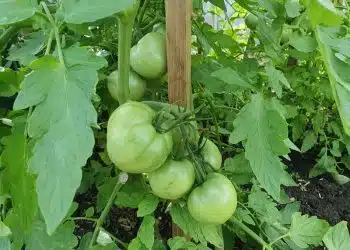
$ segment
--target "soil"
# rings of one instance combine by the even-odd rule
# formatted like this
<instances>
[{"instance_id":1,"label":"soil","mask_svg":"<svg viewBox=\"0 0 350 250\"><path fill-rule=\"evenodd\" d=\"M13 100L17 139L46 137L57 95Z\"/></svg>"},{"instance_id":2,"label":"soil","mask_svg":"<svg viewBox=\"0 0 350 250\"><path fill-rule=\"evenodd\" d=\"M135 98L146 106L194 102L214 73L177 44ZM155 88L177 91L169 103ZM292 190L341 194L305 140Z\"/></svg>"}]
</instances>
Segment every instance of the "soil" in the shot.
<instances>
[{"instance_id":1,"label":"soil","mask_svg":"<svg viewBox=\"0 0 350 250\"><path fill-rule=\"evenodd\" d=\"M308 174L310 170L314 165L315 154L301 154L294 152L291 156L291 161L288 165L289 169L296 174L295 179L298 185L295 187L286 187L285 189L289 197L301 202L301 207L300 208L302 213L316 216L321 219L326 219L332 226L343 220L350 222L350 183L343 185L339 185L333 181L332 177L326 174L324 175L309 179Z\"/></svg>"}]
</instances>

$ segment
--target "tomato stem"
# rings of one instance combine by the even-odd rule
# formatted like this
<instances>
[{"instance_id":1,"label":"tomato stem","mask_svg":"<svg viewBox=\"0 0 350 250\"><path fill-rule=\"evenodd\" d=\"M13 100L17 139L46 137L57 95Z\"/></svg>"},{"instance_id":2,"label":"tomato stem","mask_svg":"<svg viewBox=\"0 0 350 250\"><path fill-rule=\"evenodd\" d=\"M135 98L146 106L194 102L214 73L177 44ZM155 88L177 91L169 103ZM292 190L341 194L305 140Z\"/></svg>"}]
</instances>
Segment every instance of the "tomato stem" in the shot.
<instances>
[{"instance_id":1,"label":"tomato stem","mask_svg":"<svg viewBox=\"0 0 350 250\"><path fill-rule=\"evenodd\" d=\"M89 249L93 247L100 231L100 229L103 224L105 219L109 212L111 208L114 203L117 194L123 185L127 182L128 178L128 174L123 172L119 174L117 183L116 184L108 201L106 206L105 207L96 223L96 226L91 240L89 245Z\"/></svg>"},{"instance_id":2,"label":"tomato stem","mask_svg":"<svg viewBox=\"0 0 350 250\"><path fill-rule=\"evenodd\" d=\"M118 37L118 76L120 83L117 88L117 94L118 100L120 105L124 103L129 100L130 91L129 88L129 83L130 61L130 53L132 40L132 36L133 26L136 15L139 5L139 1L137 1L132 9L125 11L119 15L118 24L119 24Z\"/></svg>"},{"instance_id":3,"label":"tomato stem","mask_svg":"<svg viewBox=\"0 0 350 250\"><path fill-rule=\"evenodd\" d=\"M232 217L230 221L235 225L242 229L245 232L252 238L258 242L263 248L264 249L273 250L271 246L264 240L252 230L243 223L236 218L234 217ZM231 231L235 231L227 224L229 223L225 223L224 226L228 228Z\"/></svg>"}]
</instances>

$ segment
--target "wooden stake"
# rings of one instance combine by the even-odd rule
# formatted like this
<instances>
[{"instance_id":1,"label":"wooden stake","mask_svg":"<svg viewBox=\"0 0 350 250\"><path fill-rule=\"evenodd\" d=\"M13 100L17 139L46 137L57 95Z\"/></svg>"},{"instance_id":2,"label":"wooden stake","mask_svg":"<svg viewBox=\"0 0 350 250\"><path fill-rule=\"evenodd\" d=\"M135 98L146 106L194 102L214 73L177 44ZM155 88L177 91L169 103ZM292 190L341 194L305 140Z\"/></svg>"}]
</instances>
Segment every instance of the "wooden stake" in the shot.
<instances>
[{"instance_id":1,"label":"wooden stake","mask_svg":"<svg viewBox=\"0 0 350 250\"><path fill-rule=\"evenodd\" d=\"M167 52L168 74L168 86L169 102L172 103L178 104L185 107L191 107L191 28L192 1L188 0L166 0L166 19L167 41Z\"/></svg>"},{"instance_id":2,"label":"wooden stake","mask_svg":"<svg viewBox=\"0 0 350 250\"><path fill-rule=\"evenodd\" d=\"M191 93L192 93L191 82L191 27L192 5L192 0L166 0L166 19L167 41L168 88L169 103L172 103L180 105L184 107L191 108L192 104ZM173 236L184 236L184 234L180 228L173 224L172 230Z\"/></svg>"}]
</instances>

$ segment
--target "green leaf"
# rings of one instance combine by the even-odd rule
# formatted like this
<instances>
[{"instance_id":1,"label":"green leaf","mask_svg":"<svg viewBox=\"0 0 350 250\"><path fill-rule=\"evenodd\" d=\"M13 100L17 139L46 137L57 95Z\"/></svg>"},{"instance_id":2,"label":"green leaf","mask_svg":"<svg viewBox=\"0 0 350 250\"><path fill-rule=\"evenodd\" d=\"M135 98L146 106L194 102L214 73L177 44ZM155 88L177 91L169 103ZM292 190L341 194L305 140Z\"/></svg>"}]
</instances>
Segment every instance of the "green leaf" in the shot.
<instances>
[{"instance_id":1,"label":"green leaf","mask_svg":"<svg viewBox=\"0 0 350 250\"><path fill-rule=\"evenodd\" d=\"M172 238L168 240L168 244L171 250L178 250L182 249L193 250L197 250L197 245L192 242L188 241L183 237L175 236L177 237Z\"/></svg>"},{"instance_id":2,"label":"green leaf","mask_svg":"<svg viewBox=\"0 0 350 250\"><path fill-rule=\"evenodd\" d=\"M24 0L20 1L16 0L0 0L0 25L4 25L19 22L33 16L36 11L37 3L37 1L29 0Z\"/></svg>"},{"instance_id":3,"label":"green leaf","mask_svg":"<svg viewBox=\"0 0 350 250\"><path fill-rule=\"evenodd\" d=\"M147 250L147 249L142 243L139 238L136 238L132 240L128 246L128 250Z\"/></svg>"},{"instance_id":4,"label":"green leaf","mask_svg":"<svg viewBox=\"0 0 350 250\"><path fill-rule=\"evenodd\" d=\"M230 136L229 141L234 144L242 141L246 141L245 146L246 153L245 154L255 175L262 186L274 199L280 200L280 185L284 184L288 186L295 184L291 177L284 170L279 155L285 155L290 152L284 141L288 136L288 124L278 111L270 105L269 101L265 100L261 94L252 95L252 100L242 108L234 122L235 129Z\"/></svg>"},{"instance_id":5,"label":"green leaf","mask_svg":"<svg viewBox=\"0 0 350 250\"><path fill-rule=\"evenodd\" d=\"M248 206L254 210L259 216L261 220L271 224L282 221L282 216L278 209L277 210L277 205L265 192L258 190L249 194L248 199Z\"/></svg>"},{"instance_id":6,"label":"green leaf","mask_svg":"<svg viewBox=\"0 0 350 250\"><path fill-rule=\"evenodd\" d=\"M143 177L138 175L129 175L129 177L128 181L122 188L118 194L115 203L118 206L123 207L138 208L139 204L143 201L148 192L144 183ZM111 189L110 193L113 190Z\"/></svg>"},{"instance_id":7,"label":"green leaf","mask_svg":"<svg viewBox=\"0 0 350 250\"><path fill-rule=\"evenodd\" d=\"M152 247L154 243L154 232L155 220L153 216L148 215L143 218L141 225L137 234L137 237L141 242L147 249L152 249Z\"/></svg>"},{"instance_id":8,"label":"green leaf","mask_svg":"<svg viewBox=\"0 0 350 250\"><path fill-rule=\"evenodd\" d=\"M227 68L222 68L212 73L211 76L215 77L226 83L230 85L235 85L239 87L248 88L252 88L252 85L241 77L236 71L230 68L226 67Z\"/></svg>"},{"instance_id":9,"label":"green leaf","mask_svg":"<svg viewBox=\"0 0 350 250\"><path fill-rule=\"evenodd\" d=\"M288 16L288 17L293 18L294 18L300 15L301 7L299 0L286 0L285 3L285 9Z\"/></svg>"},{"instance_id":10,"label":"green leaf","mask_svg":"<svg viewBox=\"0 0 350 250\"><path fill-rule=\"evenodd\" d=\"M135 4L136 0L120 0L117 2L113 0L106 0L96 1L82 0L78 1L74 0L63 0L61 8L57 15L63 15L64 21L68 23L79 24L89 22L93 22L100 19L110 16L114 14L125 10L132 7Z\"/></svg>"},{"instance_id":11,"label":"green leaf","mask_svg":"<svg viewBox=\"0 0 350 250\"><path fill-rule=\"evenodd\" d=\"M304 138L301 149L302 152L305 152L311 149L317 142L317 137L313 131L307 131L305 134L307 135Z\"/></svg>"},{"instance_id":12,"label":"green leaf","mask_svg":"<svg viewBox=\"0 0 350 250\"><path fill-rule=\"evenodd\" d=\"M292 216L294 213L299 211L300 209L300 202L293 202L288 204L281 210L282 220L283 224L287 224L287 225L291 224L291 220Z\"/></svg>"},{"instance_id":13,"label":"green leaf","mask_svg":"<svg viewBox=\"0 0 350 250\"><path fill-rule=\"evenodd\" d=\"M7 237L11 235L11 231L10 228L5 225L4 222L0 221L0 237Z\"/></svg>"},{"instance_id":14,"label":"green leaf","mask_svg":"<svg viewBox=\"0 0 350 250\"><path fill-rule=\"evenodd\" d=\"M7 68L4 68L0 67L0 95L8 97L12 96L19 91L21 81L22 81L24 77L24 73L21 71L16 72L11 69Z\"/></svg>"},{"instance_id":15,"label":"green leaf","mask_svg":"<svg viewBox=\"0 0 350 250\"><path fill-rule=\"evenodd\" d=\"M236 157L226 159L224 163L224 170L228 172L228 174L229 178L237 184L239 185L248 184L254 176L248 160L245 157L244 153L241 153L235 156Z\"/></svg>"},{"instance_id":16,"label":"green leaf","mask_svg":"<svg viewBox=\"0 0 350 250\"><path fill-rule=\"evenodd\" d=\"M224 244L221 236L217 227L213 225L205 225L196 221L189 213L186 206L183 207L177 203L170 207L170 212L173 222L179 226L187 236L191 237L195 242L199 242L205 244L208 242L218 247L220 247Z\"/></svg>"},{"instance_id":17,"label":"green leaf","mask_svg":"<svg viewBox=\"0 0 350 250\"><path fill-rule=\"evenodd\" d=\"M14 110L24 109L32 106L36 106L28 121L28 134L36 140L29 163L29 169L37 174L36 186L40 208L46 222L48 233L52 234L65 216L69 209L76 191L80 184L82 176L81 167L85 165L88 158L92 153L94 142L94 137L91 126L96 125L97 115L91 101L98 78L97 71L108 63L102 58L90 55L87 49L74 46L63 51L64 55L65 65L57 61L54 57L46 56L35 61L31 66L33 70L23 81L22 88L17 97L14 104Z\"/></svg>"},{"instance_id":18,"label":"green leaf","mask_svg":"<svg viewBox=\"0 0 350 250\"><path fill-rule=\"evenodd\" d=\"M67 250L71 249L73 250L78 243L77 237L73 234L75 226L73 222L70 221L60 225L52 236L47 235L45 224L44 221L38 220L33 224L32 230L28 236L26 243L26 250Z\"/></svg>"},{"instance_id":19,"label":"green leaf","mask_svg":"<svg viewBox=\"0 0 350 250\"><path fill-rule=\"evenodd\" d=\"M107 204L109 198L118 180L118 177L109 177L111 178L106 178L103 183L100 184L102 185L97 186L98 191L97 198L97 203L96 207L98 212L102 211L103 209ZM118 194L117 198L119 196Z\"/></svg>"},{"instance_id":20,"label":"green leaf","mask_svg":"<svg viewBox=\"0 0 350 250\"><path fill-rule=\"evenodd\" d=\"M255 223L253 219L249 210L238 207L235 212L234 216L239 220L251 225L255 225Z\"/></svg>"},{"instance_id":21,"label":"green leaf","mask_svg":"<svg viewBox=\"0 0 350 250\"><path fill-rule=\"evenodd\" d=\"M8 224L12 228L16 228L16 232L18 232L22 235L16 235L16 237L23 238L26 233L32 228L32 224L34 221L38 210L37 197L35 189L35 177L28 173L27 164L27 159L29 155L29 148L27 144L27 139L25 134L26 126L26 116L20 116L13 119L12 135L6 137L5 144L5 149L1 156L3 165L7 167L0 173L5 186L9 188L9 194L11 195L12 203L12 216L16 217L15 222Z\"/></svg>"},{"instance_id":22,"label":"green leaf","mask_svg":"<svg viewBox=\"0 0 350 250\"><path fill-rule=\"evenodd\" d=\"M350 104L350 81L348 73L350 69L350 65L345 63L337 58L335 55L334 48L333 46L329 46L329 37L333 38L337 37L331 29L324 28L318 26L315 33L325 65L329 78L333 94L342 122L345 132L350 136L350 111L348 108Z\"/></svg>"},{"instance_id":23,"label":"green leaf","mask_svg":"<svg viewBox=\"0 0 350 250\"><path fill-rule=\"evenodd\" d=\"M224 0L205 0L206 2L210 2L214 5L220 8L225 11L226 11L226 7L225 2Z\"/></svg>"},{"instance_id":24,"label":"green leaf","mask_svg":"<svg viewBox=\"0 0 350 250\"><path fill-rule=\"evenodd\" d=\"M94 207L89 207L85 212L85 216L88 217L92 217L94 215L95 211L94 212Z\"/></svg>"},{"instance_id":25,"label":"green leaf","mask_svg":"<svg viewBox=\"0 0 350 250\"><path fill-rule=\"evenodd\" d=\"M86 234L81 238L80 243L78 249L79 250L117 250L121 249L114 243L111 243L105 246L99 245L100 244L96 244L91 248L89 248L89 245L92 238L92 232L90 232Z\"/></svg>"},{"instance_id":26,"label":"green leaf","mask_svg":"<svg viewBox=\"0 0 350 250\"><path fill-rule=\"evenodd\" d=\"M296 245L302 248L306 248L309 246L317 246L321 244L323 236L329 230L329 225L327 221L318 219L316 216L309 217L308 215L302 215L298 212L293 214L292 219L290 230L288 232L289 236Z\"/></svg>"},{"instance_id":27,"label":"green leaf","mask_svg":"<svg viewBox=\"0 0 350 250\"><path fill-rule=\"evenodd\" d=\"M11 47L9 51L9 55L6 59L14 61L19 61L20 64L25 66L29 65L32 61L36 59L35 55L39 53L44 47L45 46L46 38L45 34L41 31L37 31L39 32L34 32L29 35L24 41L22 46L20 47L15 46L15 45Z\"/></svg>"},{"instance_id":28,"label":"green leaf","mask_svg":"<svg viewBox=\"0 0 350 250\"><path fill-rule=\"evenodd\" d=\"M336 160L332 157L327 155L327 151L326 153L322 155L322 156L317 162L314 167L315 168L312 168L309 174L309 177L312 178L318 176L327 172L335 174L337 174L336 165L337 165Z\"/></svg>"},{"instance_id":29,"label":"green leaf","mask_svg":"<svg viewBox=\"0 0 350 250\"><path fill-rule=\"evenodd\" d=\"M11 250L11 244L10 240L6 237L7 238L0 238L0 249L3 250Z\"/></svg>"},{"instance_id":30,"label":"green leaf","mask_svg":"<svg viewBox=\"0 0 350 250\"><path fill-rule=\"evenodd\" d=\"M314 37L305 35L300 35L297 33L293 33L293 34L289 42L290 45L299 51L307 53L315 51L315 50L317 47L317 42Z\"/></svg>"},{"instance_id":31,"label":"green leaf","mask_svg":"<svg viewBox=\"0 0 350 250\"><path fill-rule=\"evenodd\" d=\"M283 85L289 89L291 89L291 87L288 81L284 75L282 71L275 69L275 68L270 62L266 67L266 71L269 81L270 85L275 91L277 96L280 98L282 97L282 85Z\"/></svg>"},{"instance_id":32,"label":"green leaf","mask_svg":"<svg viewBox=\"0 0 350 250\"><path fill-rule=\"evenodd\" d=\"M346 221L342 221L333 227L331 227L323 237L323 241L325 244L328 250L346 250L350 249L350 237Z\"/></svg>"},{"instance_id":33,"label":"green leaf","mask_svg":"<svg viewBox=\"0 0 350 250\"><path fill-rule=\"evenodd\" d=\"M305 0L306 4L305 5L307 6L311 22L314 27L319 24L323 24L331 26L338 26L341 24L342 18L341 13L337 11L335 7L331 1L329 0Z\"/></svg>"},{"instance_id":34,"label":"green leaf","mask_svg":"<svg viewBox=\"0 0 350 250\"><path fill-rule=\"evenodd\" d=\"M151 214L155 211L157 207L159 202L159 198L156 196L152 194L148 194L138 205L137 217L143 217L147 215Z\"/></svg>"}]
</instances>

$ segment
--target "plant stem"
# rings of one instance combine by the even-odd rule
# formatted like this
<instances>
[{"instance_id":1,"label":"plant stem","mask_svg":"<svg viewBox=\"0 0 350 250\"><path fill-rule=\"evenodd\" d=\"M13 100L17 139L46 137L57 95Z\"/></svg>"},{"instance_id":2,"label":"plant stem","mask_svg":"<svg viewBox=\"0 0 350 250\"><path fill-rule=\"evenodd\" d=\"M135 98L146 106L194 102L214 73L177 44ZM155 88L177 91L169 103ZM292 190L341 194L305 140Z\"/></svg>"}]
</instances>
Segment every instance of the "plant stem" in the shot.
<instances>
[{"instance_id":1,"label":"plant stem","mask_svg":"<svg viewBox=\"0 0 350 250\"><path fill-rule=\"evenodd\" d=\"M84 220L93 222L97 222L98 220L98 219L83 217L69 217L71 218L67 218L66 220L71 221L80 220Z\"/></svg>"},{"instance_id":2,"label":"plant stem","mask_svg":"<svg viewBox=\"0 0 350 250\"><path fill-rule=\"evenodd\" d=\"M54 34L54 30L52 29L50 33L49 38L47 44L47 46L45 51L45 55L48 55L50 52L53 38Z\"/></svg>"},{"instance_id":3,"label":"plant stem","mask_svg":"<svg viewBox=\"0 0 350 250\"><path fill-rule=\"evenodd\" d=\"M136 3L132 9L119 15L119 19L118 21L119 25L118 36L118 73L119 83L117 87L117 93L119 104L121 105L126 102L129 98L130 93L129 86L130 59L130 54L132 38L132 34L133 26L136 15L139 5L139 1L136 1Z\"/></svg>"},{"instance_id":4,"label":"plant stem","mask_svg":"<svg viewBox=\"0 0 350 250\"><path fill-rule=\"evenodd\" d=\"M125 183L127 182L128 176L127 174L122 172L122 173L119 174L118 179L118 180L108 201L98 220L97 221L95 229L93 233L93 235L89 245L89 248L92 248L97 238L100 231L100 229L113 204L118 192Z\"/></svg>"},{"instance_id":5,"label":"plant stem","mask_svg":"<svg viewBox=\"0 0 350 250\"><path fill-rule=\"evenodd\" d=\"M231 222L242 229L245 232L252 238L258 242L258 243L262 245L264 249L267 249L272 250L268 243L267 243L258 235L248 227L240 221L234 217L232 217ZM230 229L232 229L226 224L224 225Z\"/></svg>"},{"instance_id":6,"label":"plant stem","mask_svg":"<svg viewBox=\"0 0 350 250\"><path fill-rule=\"evenodd\" d=\"M45 13L53 27L53 30L55 35L56 43L57 47L58 55L60 61L64 66L64 59L61 44L58 27L57 26L55 21L52 16L48 7L45 2L41 2L40 4L41 4L45 12Z\"/></svg>"},{"instance_id":7,"label":"plant stem","mask_svg":"<svg viewBox=\"0 0 350 250\"><path fill-rule=\"evenodd\" d=\"M108 234L115 242L122 246L126 249L128 248L128 244L122 241L109 232L105 230L103 231Z\"/></svg>"},{"instance_id":8,"label":"plant stem","mask_svg":"<svg viewBox=\"0 0 350 250\"><path fill-rule=\"evenodd\" d=\"M20 28L20 27L16 25L12 25L1 34L0 39L0 52L1 52L7 43L12 37L16 35Z\"/></svg>"},{"instance_id":9,"label":"plant stem","mask_svg":"<svg viewBox=\"0 0 350 250\"><path fill-rule=\"evenodd\" d=\"M268 245L271 247L272 247L272 245L284 238L288 237L289 236L288 232L287 234L282 235L274 240Z\"/></svg>"}]
</instances>

